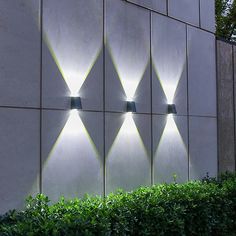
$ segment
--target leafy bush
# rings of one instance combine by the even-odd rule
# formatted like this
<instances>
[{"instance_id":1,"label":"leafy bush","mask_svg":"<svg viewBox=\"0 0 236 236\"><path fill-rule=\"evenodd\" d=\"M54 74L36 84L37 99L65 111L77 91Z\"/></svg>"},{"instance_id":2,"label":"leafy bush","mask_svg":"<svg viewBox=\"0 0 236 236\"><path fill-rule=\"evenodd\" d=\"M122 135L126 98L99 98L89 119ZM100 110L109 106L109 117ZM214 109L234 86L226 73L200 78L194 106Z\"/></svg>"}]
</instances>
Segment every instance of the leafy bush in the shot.
<instances>
[{"instance_id":1,"label":"leafy bush","mask_svg":"<svg viewBox=\"0 0 236 236\"><path fill-rule=\"evenodd\" d=\"M231 236L236 235L236 174L229 174L221 176L220 180L206 178L202 181L191 182L184 184L166 184L149 187L142 187L135 191L128 193L120 191L115 194L111 194L106 198L86 196L84 199L66 200L62 198L59 202L53 205L49 205L49 199L45 196L40 194L36 198L28 197L26 207L24 211L11 211L0 217L0 236L35 235L61 235L65 236L80 235L172 235L176 236L181 235L224 235Z\"/></svg>"}]
</instances>

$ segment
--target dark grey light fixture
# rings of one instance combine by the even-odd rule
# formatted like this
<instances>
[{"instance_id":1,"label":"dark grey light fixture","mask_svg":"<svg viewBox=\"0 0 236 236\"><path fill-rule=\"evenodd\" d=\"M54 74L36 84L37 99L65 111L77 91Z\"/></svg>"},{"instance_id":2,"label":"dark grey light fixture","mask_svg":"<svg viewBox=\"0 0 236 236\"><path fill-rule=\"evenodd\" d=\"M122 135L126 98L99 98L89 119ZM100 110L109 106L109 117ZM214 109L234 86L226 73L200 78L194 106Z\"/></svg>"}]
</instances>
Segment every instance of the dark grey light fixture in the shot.
<instances>
[{"instance_id":1,"label":"dark grey light fixture","mask_svg":"<svg viewBox=\"0 0 236 236\"><path fill-rule=\"evenodd\" d=\"M71 109L81 110L82 108L81 98L79 97L71 97Z\"/></svg>"},{"instance_id":2,"label":"dark grey light fixture","mask_svg":"<svg viewBox=\"0 0 236 236\"><path fill-rule=\"evenodd\" d=\"M136 112L136 106L134 101L127 101L127 112Z\"/></svg>"},{"instance_id":3,"label":"dark grey light fixture","mask_svg":"<svg viewBox=\"0 0 236 236\"><path fill-rule=\"evenodd\" d=\"M175 104L168 104L168 114L177 114L177 112Z\"/></svg>"}]
</instances>

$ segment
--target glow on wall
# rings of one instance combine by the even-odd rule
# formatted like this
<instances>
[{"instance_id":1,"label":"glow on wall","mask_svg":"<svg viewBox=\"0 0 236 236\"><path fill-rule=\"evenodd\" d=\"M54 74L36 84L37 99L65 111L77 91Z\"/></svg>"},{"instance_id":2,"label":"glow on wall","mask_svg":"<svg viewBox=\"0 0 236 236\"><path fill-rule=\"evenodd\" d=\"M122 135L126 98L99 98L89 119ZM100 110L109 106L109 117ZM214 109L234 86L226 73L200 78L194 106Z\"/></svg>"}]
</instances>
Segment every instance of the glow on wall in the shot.
<instances>
[{"instance_id":1,"label":"glow on wall","mask_svg":"<svg viewBox=\"0 0 236 236\"><path fill-rule=\"evenodd\" d=\"M99 56L102 50L102 0L93 1L95 0L69 0L71 1L63 0L59 1L55 0L49 0L44 2L44 13L43 24L44 40L57 66L69 89L72 96L78 96L81 88Z\"/></svg>"},{"instance_id":2,"label":"glow on wall","mask_svg":"<svg viewBox=\"0 0 236 236\"><path fill-rule=\"evenodd\" d=\"M119 114L107 114L107 131L106 135L107 140L111 140L111 129L115 127L112 127L117 125L116 120L123 120L123 123L119 129L113 142L112 142L106 155L106 177L107 193L114 191L120 188L127 190L131 190L141 185L149 185L151 180L150 176L151 172L150 165L150 156L146 146L144 144L143 139L143 135L137 126L134 120L134 116L136 116L136 119L140 119L147 129L148 122L146 115L138 115L130 113L121 115ZM148 140L148 136L144 138ZM150 134L149 132L146 133Z\"/></svg>"},{"instance_id":3,"label":"glow on wall","mask_svg":"<svg viewBox=\"0 0 236 236\"><path fill-rule=\"evenodd\" d=\"M126 98L119 98L129 101L136 100L136 91L148 67L150 56L150 36L148 24L149 22L149 14L141 9L137 8L133 8L133 6L122 1L112 0L106 2L106 44L108 55L111 59L114 66L123 89L125 93ZM142 16L141 20L137 20L141 14Z\"/></svg>"},{"instance_id":4,"label":"glow on wall","mask_svg":"<svg viewBox=\"0 0 236 236\"><path fill-rule=\"evenodd\" d=\"M187 142L187 117L177 117L170 114L166 116L161 115L153 116L154 126L154 161L154 182L157 183L169 182L173 182L174 180L173 176L177 176L176 181L179 182L183 182L188 180L188 148L186 144Z\"/></svg>"},{"instance_id":5,"label":"glow on wall","mask_svg":"<svg viewBox=\"0 0 236 236\"><path fill-rule=\"evenodd\" d=\"M53 200L57 200L58 196L75 197L82 196L87 193L101 194L102 186L102 155L97 148L86 128L77 110L72 110L64 127L58 137L55 143L52 147L48 157L43 164L43 192L50 196ZM85 120L89 116L93 116L93 114L83 114ZM65 115L66 111L62 114Z\"/></svg>"}]
</instances>

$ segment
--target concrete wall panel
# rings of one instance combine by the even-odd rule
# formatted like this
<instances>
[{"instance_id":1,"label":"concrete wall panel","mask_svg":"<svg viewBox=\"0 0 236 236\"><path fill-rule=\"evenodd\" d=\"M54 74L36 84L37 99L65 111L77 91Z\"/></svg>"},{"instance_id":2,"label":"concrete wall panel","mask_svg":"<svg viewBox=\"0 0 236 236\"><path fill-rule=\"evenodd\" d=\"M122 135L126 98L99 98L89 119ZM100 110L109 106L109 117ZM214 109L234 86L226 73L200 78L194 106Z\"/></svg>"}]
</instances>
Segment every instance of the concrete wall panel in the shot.
<instances>
[{"instance_id":1,"label":"concrete wall panel","mask_svg":"<svg viewBox=\"0 0 236 236\"><path fill-rule=\"evenodd\" d=\"M207 175L207 173L212 177L217 177L217 125L216 118L200 117L189 117L189 141L190 175L190 179L201 179Z\"/></svg>"},{"instance_id":2,"label":"concrete wall panel","mask_svg":"<svg viewBox=\"0 0 236 236\"><path fill-rule=\"evenodd\" d=\"M199 0L168 0L168 12L169 16L170 16L185 22L196 26L199 26Z\"/></svg>"},{"instance_id":3,"label":"concrete wall panel","mask_svg":"<svg viewBox=\"0 0 236 236\"><path fill-rule=\"evenodd\" d=\"M105 133L106 145L106 184L107 194L120 188L126 190L132 190L140 186L150 185L151 181L151 120L150 115L130 114L132 113L122 114L109 113L111 114L106 114L106 129Z\"/></svg>"},{"instance_id":4,"label":"concrete wall panel","mask_svg":"<svg viewBox=\"0 0 236 236\"><path fill-rule=\"evenodd\" d=\"M82 105L85 110L97 110L99 111L103 109L103 49L103 0L63 0L59 1L55 0L44 1L43 16L43 30L44 34L43 55L43 106L47 108L68 108L70 104L70 95L80 96L82 100Z\"/></svg>"},{"instance_id":5,"label":"concrete wall panel","mask_svg":"<svg viewBox=\"0 0 236 236\"><path fill-rule=\"evenodd\" d=\"M137 4L141 6L143 6L155 11L165 14L167 13L167 0L127 0L129 1Z\"/></svg>"},{"instance_id":6,"label":"concrete wall panel","mask_svg":"<svg viewBox=\"0 0 236 236\"><path fill-rule=\"evenodd\" d=\"M200 30L192 27L188 27L188 76L189 84L188 82L189 96L189 115L216 116L216 74L215 51L215 39L214 35Z\"/></svg>"},{"instance_id":7,"label":"concrete wall panel","mask_svg":"<svg viewBox=\"0 0 236 236\"><path fill-rule=\"evenodd\" d=\"M160 115L153 115L153 139L154 171L154 183L160 183L177 181L178 182L186 182L188 179L188 138L187 121L187 117L181 116L174 116L170 115L166 116Z\"/></svg>"},{"instance_id":8,"label":"concrete wall panel","mask_svg":"<svg viewBox=\"0 0 236 236\"><path fill-rule=\"evenodd\" d=\"M65 111L48 111L43 111L43 132L42 136L43 140L42 146L43 160L43 192L50 197L54 201L58 200L61 195L69 198L74 197L82 197L85 193L96 194L102 194L103 184L103 117L102 113L94 112L83 112L73 111L69 112Z\"/></svg>"},{"instance_id":9,"label":"concrete wall panel","mask_svg":"<svg viewBox=\"0 0 236 236\"><path fill-rule=\"evenodd\" d=\"M35 194L39 192L39 181L38 181L40 161L40 149L39 142L40 138L39 134L40 132L39 123L40 125L39 117L40 119L39 111L35 110L13 109L0 108L0 149L0 157L1 161L0 168L0 215L11 209L18 209L22 208L26 197L31 194Z\"/></svg>"},{"instance_id":10,"label":"concrete wall panel","mask_svg":"<svg viewBox=\"0 0 236 236\"><path fill-rule=\"evenodd\" d=\"M208 30L214 33L215 31L215 0L200 0L200 20L201 28Z\"/></svg>"},{"instance_id":11,"label":"concrete wall panel","mask_svg":"<svg viewBox=\"0 0 236 236\"><path fill-rule=\"evenodd\" d=\"M136 103L137 112L148 113L150 112L150 50L150 21L149 12L143 9L123 1L111 0L106 1L106 83L106 111L126 111L126 100L134 100Z\"/></svg>"},{"instance_id":12,"label":"concrete wall panel","mask_svg":"<svg viewBox=\"0 0 236 236\"><path fill-rule=\"evenodd\" d=\"M39 107L40 101L40 34L38 18L39 14L39 0L34 0L30 1L24 0L13 0L11 1L0 1L0 53L1 57L0 64L0 105L4 106L35 107Z\"/></svg>"},{"instance_id":13,"label":"concrete wall panel","mask_svg":"<svg viewBox=\"0 0 236 236\"><path fill-rule=\"evenodd\" d=\"M152 14L152 47L153 81L152 85L153 97L153 113L166 114L167 112L167 104L176 104L178 114L187 115L187 77L186 64L187 66L186 57L186 29L185 25L181 23L166 17L156 14Z\"/></svg>"},{"instance_id":14,"label":"concrete wall panel","mask_svg":"<svg viewBox=\"0 0 236 236\"><path fill-rule=\"evenodd\" d=\"M219 143L219 171L221 172L230 171L234 170L235 166L235 148L234 125L234 88L233 83L234 85L233 78L233 49L232 45L226 43L218 40L217 45L217 63L218 95L218 121Z\"/></svg>"}]
</instances>

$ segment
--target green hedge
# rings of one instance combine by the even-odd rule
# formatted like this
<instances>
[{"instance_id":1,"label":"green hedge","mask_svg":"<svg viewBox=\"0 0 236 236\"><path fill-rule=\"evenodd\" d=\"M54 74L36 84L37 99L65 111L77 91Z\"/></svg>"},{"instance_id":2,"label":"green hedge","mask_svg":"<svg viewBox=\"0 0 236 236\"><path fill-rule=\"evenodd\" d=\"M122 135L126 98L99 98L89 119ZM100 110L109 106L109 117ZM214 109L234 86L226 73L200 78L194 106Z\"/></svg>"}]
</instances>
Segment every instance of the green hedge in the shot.
<instances>
[{"instance_id":1,"label":"green hedge","mask_svg":"<svg viewBox=\"0 0 236 236\"><path fill-rule=\"evenodd\" d=\"M203 181L195 182L191 182L184 184L167 184L150 187L142 187L135 191L129 193L119 192L115 194L111 194L105 199L87 196L81 200L77 199L70 201L63 200L51 206L47 197L43 195L39 195L35 198L28 198L25 210L20 212L14 211L10 211L5 215L0 217L0 235L15 235L33 235L66 235L70 236L75 235L172 235L176 236L181 235L228 235L236 235L236 175L231 174L223 177L218 181L207 178Z\"/></svg>"}]
</instances>

